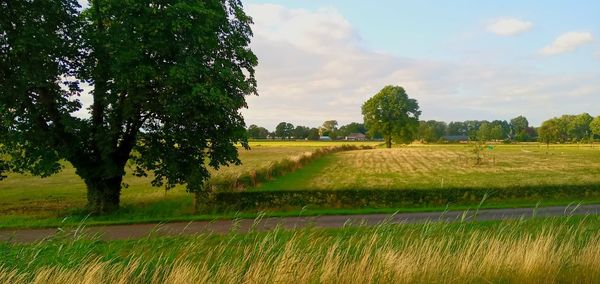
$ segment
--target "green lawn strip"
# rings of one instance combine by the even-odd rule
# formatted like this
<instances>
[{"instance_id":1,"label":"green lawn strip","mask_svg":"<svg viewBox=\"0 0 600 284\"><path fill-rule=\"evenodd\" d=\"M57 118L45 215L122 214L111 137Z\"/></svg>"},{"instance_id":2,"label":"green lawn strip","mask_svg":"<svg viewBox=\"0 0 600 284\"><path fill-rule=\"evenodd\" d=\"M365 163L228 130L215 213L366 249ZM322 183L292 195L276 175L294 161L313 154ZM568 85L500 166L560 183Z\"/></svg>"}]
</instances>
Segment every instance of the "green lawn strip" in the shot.
<instances>
[{"instance_id":1,"label":"green lawn strip","mask_svg":"<svg viewBox=\"0 0 600 284\"><path fill-rule=\"evenodd\" d=\"M285 190L303 189L304 183L306 180L316 175L324 168L338 158L334 154L330 154L319 158L298 169L295 171L273 179L265 183L260 184L255 188L249 191L276 191L281 189L279 188L285 188Z\"/></svg>"},{"instance_id":2,"label":"green lawn strip","mask_svg":"<svg viewBox=\"0 0 600 284\"><path fill-rule=\"evenodd\" d=\"M569 200L528 201L519 200L513 201L466 205L450 205L442 207L385 208L369 208L347 209L323 208L309 208L280 211L238 212L193 215L153 217L137 214L124 216L118 214L101 217L92 217L81 215L74 215L61 218L50 218L42 219L24 216L0 216L0 229L50 228L59 227L63 228L85 226L120 225L132 224L204 221L250 219L269 217L306 217L334 215L388 214L401 213L433 212L487 209L522 208L540 208L554 206L565 206L570 205L574 208L579 205L600 204L600 200L581 200L575 201Z\"/></svg>"}]
</instances>

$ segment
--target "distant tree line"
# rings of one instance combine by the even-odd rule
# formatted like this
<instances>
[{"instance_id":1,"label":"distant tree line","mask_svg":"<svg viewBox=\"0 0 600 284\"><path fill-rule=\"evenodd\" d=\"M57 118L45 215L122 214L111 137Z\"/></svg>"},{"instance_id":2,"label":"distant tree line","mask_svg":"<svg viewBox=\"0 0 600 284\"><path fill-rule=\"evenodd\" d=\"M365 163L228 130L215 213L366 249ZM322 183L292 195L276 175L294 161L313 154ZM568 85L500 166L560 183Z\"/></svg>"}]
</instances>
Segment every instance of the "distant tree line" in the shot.
<instances>
[{"instance_id":1,"label":"distant tree line","mask_svg":"<svg viewBox=\"0 0 600 284\"><path fill-rule=\"evenodd\" d=\"M416 139L423 142L439 142L452 139L452 137L463 137L469 140L482 140L486 141L495 140L503 140L523 142L530 141L535 141L537 137L537 132L534 127L530 127L527 119L523 116L518 116L509 121L503 120L493 120L495 121L479 120L455 121L448 123L440 121L431 120L427 121L420 121Z\"/></svg>"},{"instance_id":2,"label":"distant tree line","mask_svg":"<svg viewBox=\"0 0 600 284\"><path fill-rule=\"evenodd\" d=\"M367 130L363 123L354 122L338 127L338 122L335 120L328 120L318 127L300 126L302 125L295 126L291 123L287 122L280 122L272 132L265 128L252 124L247 128L248 137L252 139L276 139L289 140L293 139L312 140L319 140L322 136L326 136L334 140L337 139L342 139L353 133L359 133L367 135L368 138L378 138L376 134L372 137L367 134Z\"/></svg>"},{"instance_id":3,"label":"distant tree line","mask_svg":"<svg viewBox=\"0 0 600 284\"><path fill-rule=\"evenodd\" d=\"M532 127L526 117L518 116L510 120L474 120L445 122L436 120L420 121L414 137L416 141L431 143L459 140L533 142L538 141L542 143L564 143L589 142L596 138L600 138L600 116L595 118L586 112L578 115L564 115L544 121L540 127ZM378 133L371 135L364 123L353 122L346 125L338 126L337 120L327 120L320 127L296 126L288 122L280 122L272 132L265 128L253 124L249 126L247 130L249 138L256 139L284 139L319 140L321 136L326 136L334 140L343 139L353 133L365 134L368 139L382 139L382 135Z\"/></svg>"},{"instance_id":4,"label":"distant tree line","mask_svg":"<svg viewBox=\"0 0 600 284\"><path fill-rule=\"evenodd\" d=\"M538 130L539 134L539 142L548 144L552 143L583 142L593 142L600 134L600 116L594 118L587 113L576 115L564 115L544 121Z\"/></svg>"}]
</instances>

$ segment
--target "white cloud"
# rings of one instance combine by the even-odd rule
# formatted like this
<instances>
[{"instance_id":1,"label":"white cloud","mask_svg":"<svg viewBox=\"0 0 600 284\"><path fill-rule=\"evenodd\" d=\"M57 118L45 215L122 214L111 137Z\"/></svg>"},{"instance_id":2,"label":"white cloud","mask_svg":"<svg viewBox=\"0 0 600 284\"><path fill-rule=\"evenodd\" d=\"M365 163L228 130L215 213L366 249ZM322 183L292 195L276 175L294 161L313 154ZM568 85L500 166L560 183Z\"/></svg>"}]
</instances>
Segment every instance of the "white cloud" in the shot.
<instances>
[{"instance_id":1,"label":"white cloud","mask_svg":"<svg viewBox=\"0 0 600 284\"><path fill-rule=\"evenodd\" d=\"M594 112L600 104L600 96L590 95L600 89L598 74L548 75L535 69L518 66L498 66L482 61L461 61L453 62L407 58L370 50L362 45L360 36L348 21L334 9L329 8L316 10L290 9L276 5L248 5L247 9L255 22L252 48L259 58L256 76L258 81L259 96L247 97L249 108L243 111L247 123L260 125L272 129L280 121L309 126L319 126L324 120L335 119L344 124L354 121L362 121L361 104L387 84L402 85L409 95L419 101L424 119L455 120L478 119L508 119L523 113L534 123L564 113Z\"/></svg>"},{"instance_id":2,"label":"white cloud","mask_svg":"<svg viewBox=\"0 0 600 284\"><path fill-rule=\"evenodd\" d=\"M532 28L533 24L531 22L513 18L503 18L495 21L491 23L487 26L487 30L498 35L505 36L510 36L519 34L528 31Z\"/></svg>"},{"instance_id":3,"label":"white cloud","mask_svg":"<svg viewBox=\"0 0 600 284\"><path fill-rule=\"evenodd\" d=\"M550 45L543 48L540 53L544 55L552 55L564 53L573 51L582 45L592 42L594 38L591 32L569 32L561 35L554 40Z\"/></svg>"}]
</instances>

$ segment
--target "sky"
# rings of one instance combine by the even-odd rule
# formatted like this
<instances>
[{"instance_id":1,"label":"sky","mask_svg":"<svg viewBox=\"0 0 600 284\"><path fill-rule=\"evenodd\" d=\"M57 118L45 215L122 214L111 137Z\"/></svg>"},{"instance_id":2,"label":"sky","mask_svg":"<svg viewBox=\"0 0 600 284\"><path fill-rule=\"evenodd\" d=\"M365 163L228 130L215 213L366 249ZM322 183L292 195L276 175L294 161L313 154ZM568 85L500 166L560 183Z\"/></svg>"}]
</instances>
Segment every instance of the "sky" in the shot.
<instances>
[{"instance_id":1,"label":"sky","mask_svg":"<svg viewBox=\"0 0 600 284\"><path fill-rule=\"evenodd\" d=\"M448 121L509 119L524 114L534 126L553 116L586 112L600 116L600 39L600 1L432 1L428 0L412 1L319 1L315 0L289 1L244 0L245 11L254 19L252 48L260 60L256 71L259 95L247 97L248 109L242 110L247 124L255 124L272 129L282 120L296 125L319 126L324 120L336 119L341 125L353 122L362 122L361 104L387 85L403 86L409 96L418 100L422 112L421 119Z\"/></svg>"}]
</instances>

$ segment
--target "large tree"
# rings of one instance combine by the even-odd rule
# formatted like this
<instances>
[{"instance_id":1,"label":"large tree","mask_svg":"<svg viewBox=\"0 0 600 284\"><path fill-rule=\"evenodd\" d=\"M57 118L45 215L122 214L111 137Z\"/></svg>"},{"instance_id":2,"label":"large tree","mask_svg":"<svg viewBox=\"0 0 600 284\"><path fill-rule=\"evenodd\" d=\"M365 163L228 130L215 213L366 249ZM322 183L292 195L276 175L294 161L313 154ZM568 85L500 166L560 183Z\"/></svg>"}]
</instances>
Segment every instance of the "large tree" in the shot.
<instances>
[{"instance_id":1,"label":"large tree","mask_svg":"<svg viewBox=\"0 0 600 284\"><path fill-rule=\"evenodd\" d=\"M88 208L95 213L108 213L119 208L122 180L127 162L131 161L138 176L153 172L152 185L170 187L185 183L190 191L200 192L209 174L207 165L215 168L231 163L239 163L235 144L239 142L247 148L244 119L238 110L246 106L245 96L256 93L254 70L258 60L249 47L251 32L251 19L244 13L240 0L187 1L183 0L149 1L93 0L87 9L81 9L76 0L34 0L30 1L10 1L0 4L0 120L0 156L7 156L11 170L47 176L61 170L61 160L69 161L87 186ZM91 106L83 107L89 100Z\"/></svg>"},{"instance_id":2,"label":"large tree","mask_svg":"<svg viewBox=\"0 0 600 284\"><path fill-rule=\"evenodd\" d=\"M538 131L539 135L539 142L542 142L546 144L548 149L550 143L555 143L560 141L561 133L561 123L560 118L553 118L543 122L541 126Z\"/></svg>"},{"instance_id":3,"label":"large tree","mask_svg":"<svg viewBox=\"0 0 600 284\"><path fill-rule=\"evenodd\" d=\"M309 127L297 125L293 131L293 135L295 139L304 139L308 137L310 129Z\"/></svg>"},{"instance_id":4,"label":"large tree","mask_svg":"<svg viewBox=\"0 0 600 284\"><path fill-rule=\"evenodd\" d=\"M515 139L518 141L523 141L527 140L527 138L526 131L529 126L529 122L528 122L527 118L521 115L512 119L511 119L510 123L511 133L511 139Z\"/></svg>"},{"instance_id":5,"label":"large tree","mask_svg":"<svg viewBox=\"0 0 600 284\"><path fill-rule=\"evenodd\" d=\"M275 136L280 137L282 140L286 138L290 139L292 135L293 137L294 128L293 124L285 122L281 122L276 126L275 135Z\"/></svg>"},{"instance_id":6,"label":"large tree","mask_svg":"<svg viewBox=\"0 0 600 284\"><path fill-rule=\"evenodd\" d=\"M266 139L269 134L269 132L266 128L257 126L253 124L249 126L247 130L248 136L253 139Z\"/></svg>"},{"instance_id":7,"label":"large tree","mask_svg":"<svg viewBox=\"0 0 600 284\"><path fill-rule=\"evenodd\" d=\"M419 124L419 117L421 113L417 100L409 98L404 89L399 86L387 86L363 104L362 109L362 113L364 117L365 126L371 134L379 132L383 135L387 148L391 148L393 140L397 143L409 143L413 141Z\"/></svg>"},{"instance_id":8,"label":"large tree","mask_svg":"<svg viewBox=\"0 0 600 284\"><path fill-rule=\"evenodd\" d=\"M589 139L591 134L590 124L593 120L593 118L590 114L586 113L581 113L583 114L573 116L568 122L568 127L567 132L570 140L581 141Z\"/></svg>"}]
</instances>

